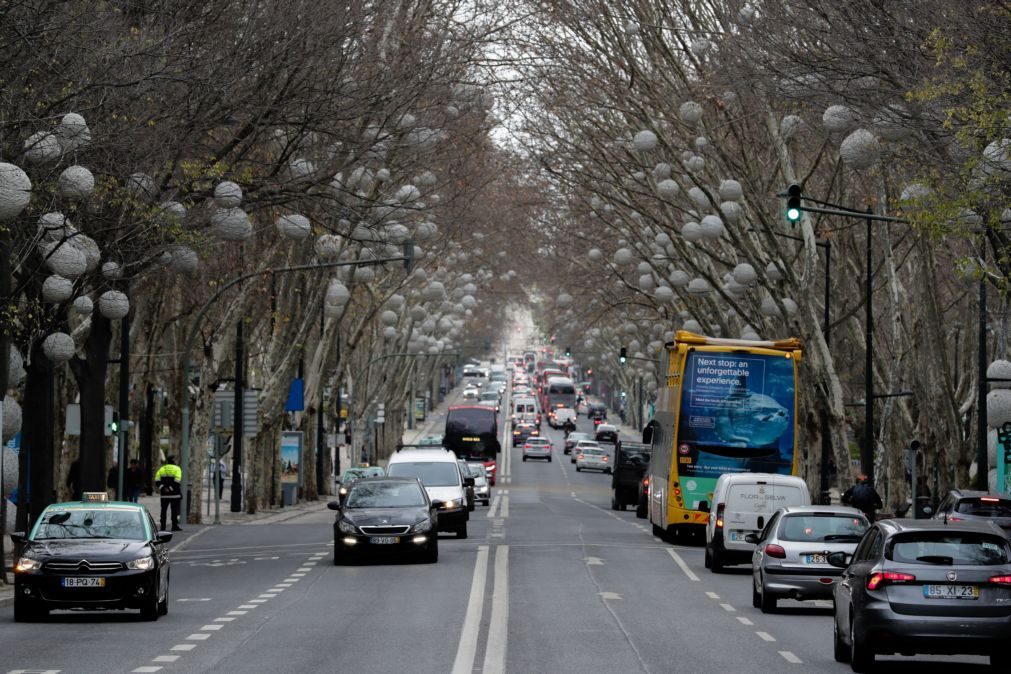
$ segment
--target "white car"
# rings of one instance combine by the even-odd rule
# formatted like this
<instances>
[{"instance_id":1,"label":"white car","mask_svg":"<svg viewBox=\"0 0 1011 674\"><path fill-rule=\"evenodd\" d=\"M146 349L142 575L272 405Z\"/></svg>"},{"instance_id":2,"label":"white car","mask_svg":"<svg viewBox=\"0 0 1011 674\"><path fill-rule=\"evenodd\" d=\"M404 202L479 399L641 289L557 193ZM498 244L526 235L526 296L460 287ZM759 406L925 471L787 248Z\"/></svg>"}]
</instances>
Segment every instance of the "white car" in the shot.
<instances>
[{"instance_id":1,"label":"white car","mask_svg":"<svg viewBox=\"0 0 1011 674\"><path fill-rule=\"evenodd\" d=\"M464 388L462 394L463 398L468 399L476 399L479 397L480 393L478 388L473 386L468 385L468 386Z\"/></svg>"},{"instance_id":2,"label":"white car","mask_svg":"<svg viewBox=\"0 0 1011 674\"><path fill-rule=\"evenodd\" d=\"M577 446L576 461L576 472L584 470L598 470L604 473L612 473L612 468L609 456L606 451L600 448L583 447Z\"/></svg>"},{"instance_id":3,"label":"white car","mask_svg":"<svg viewBox=\"0 0 1011 674\"><path fill-rule=\"evenodd\" d=\"M600 445L595 441L591 439L579 440L570 450L570 462L574 464L576 463L577 457L581 450L589 448L590 449L601 449Z\"/></svg>"},{"instance_id":4,"label":"white car","mask_svg":"<svg viewBox=\"0 0 1011 674\"><path fill-rule=\"evenodd\" d=\"M546 459L550 463L552 460L552 447L551 443L547 438L539 437L530 437L525 442L522 449L522 460L526 462L528 458Z\"/></svg>"}]
</instances>

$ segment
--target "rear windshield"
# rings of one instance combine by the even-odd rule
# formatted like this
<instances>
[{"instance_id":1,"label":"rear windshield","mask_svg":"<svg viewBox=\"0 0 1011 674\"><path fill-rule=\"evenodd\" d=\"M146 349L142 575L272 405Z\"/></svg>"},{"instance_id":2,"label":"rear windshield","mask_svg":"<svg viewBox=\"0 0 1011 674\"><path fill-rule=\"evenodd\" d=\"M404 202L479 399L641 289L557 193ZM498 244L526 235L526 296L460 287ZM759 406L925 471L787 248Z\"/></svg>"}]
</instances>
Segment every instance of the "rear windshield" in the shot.
<instances>
[{"instance_id":1,"label":"rear windshield","mask_svg":"<svg viewBox=\"0 0 1011 674\"><path fill-rule=\"evenodd\" d=\"M425 487L456 486L460 484L460 472L455 463L441 462L404 462L389 464L387 471L388 475L398 477L418 477Z\"/></svg>"},{"instance_id":2,"label":"rear windshield","mask_svg":"<svg viewBox=\"0 0 1011 674\"><path fill-rule=\"evenodd\" d=\"M587 455L591 455L598 456L604 454L603 450L594 448L586 447L581 447L580 450L583 454Z\"/></svg>"},{"instance_id":3,"label":"rear windshield","mask_svg":"<svg viewBox=\"0 0 1011 674\"><path fill-rule=\"evenodd\" d=\"M726 508L728 511L770 513L783 506L804 504L806 500L802 492L798 487L787 485L774 486L770 485L753 484L735 484L730 487L727 498Z\"/></svg>"},{"instance_id":4,"label":"rear windshield","mask_svg":"<svg viewBox=\"0 0 1011 674\"><path fill-rule=\"evenodd\" d=\"M528 439L528 444L533 445L543 444L544 445L550 444L548 440L544 438L537 437Z\"/></svg>"},{"instance_id":5,"label":"rear windshield","mask_svg":"<svg viewBox=\"0 0 1011 674\"><path fill-rule=\"evenodd\" d=\"M858 542L869 525L866 519L862 517L849 515L787 515L783 520L780 530L779 536L782 540L802 542L807 541L829 542L833 541L850 542Z\"/></svg>"},{"instance_id":6,"label":"rear windshield","mask_svg":"<svg viewBox=\"0 0 1011 674\"><path fill-rule=\"evenodd\" d=\"M959 513L985 517L1011 517L1011 500L1003 499L986 500L979 498L964 498L959 501L955 509Z\"/></svg>"},{"instance_id":7,"label":"rear windshield","mask_svg":"<svg viewBox=\"0 0 1011 674\"><path fill-rule=\"evenodd\" d=\"M650 450L644 447L634 447L623 445L620 449L620 462L632 465L645 465L649 463L650 459Z\"/></svg>"},{"instance_id":8,"label":"rear windshield","mask_svg":"<svg viewBox=\"0 0 1011 674\"><path fill-rule=\"evenodd\" d=\"M1011 555L1008 541L1000 536L981 533L966 532L955 533L938 531L936 532L917 532L897 535L893 538L887 558L899 563L916 564L989 566L1007 564Z\"/></svg>"},{"instance_id":9,"label":"rear windshield","mask_svg":"<svg viewBox=\"0 0 1011 674\"><path fill-rule=\"evenodd\" d=\"M518 403L515 407L515 412L518 414L535 413L536 411L534 403Z\"/></svg>"}]
</instances>

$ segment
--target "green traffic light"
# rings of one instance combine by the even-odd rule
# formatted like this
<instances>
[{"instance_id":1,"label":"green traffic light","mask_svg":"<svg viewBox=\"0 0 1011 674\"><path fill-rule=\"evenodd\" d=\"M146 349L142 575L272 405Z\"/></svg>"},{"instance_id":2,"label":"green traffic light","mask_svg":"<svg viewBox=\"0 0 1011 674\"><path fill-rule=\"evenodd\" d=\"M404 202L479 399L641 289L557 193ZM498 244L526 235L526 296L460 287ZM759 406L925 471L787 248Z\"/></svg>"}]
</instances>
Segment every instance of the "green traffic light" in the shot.
<instances>
[{"instance_id":1,"label":"green traffic light","mask_svg":"<svg viewBox=\"0 0 1011 674\"><path fill-rule=\"evenodd\" d=\"M800 209L795 207L787 208L786 216L788 221L793 222L798 222L801 218L801 213Z\"/></svg>"}]
</instances>

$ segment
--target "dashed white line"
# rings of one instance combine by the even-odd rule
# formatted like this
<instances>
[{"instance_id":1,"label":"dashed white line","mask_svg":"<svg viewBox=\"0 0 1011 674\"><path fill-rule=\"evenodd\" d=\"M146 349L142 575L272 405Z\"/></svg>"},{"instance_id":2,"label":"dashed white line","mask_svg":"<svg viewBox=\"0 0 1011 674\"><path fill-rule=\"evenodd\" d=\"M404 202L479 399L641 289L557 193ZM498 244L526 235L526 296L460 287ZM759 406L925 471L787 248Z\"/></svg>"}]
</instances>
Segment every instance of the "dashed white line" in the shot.
<instances>
[{"instance_id":1,"label":"dashed white line","mask_svg":"<svg viewBox=\"0 0 1011 674\"><path fill-rule=\"evenodd\" d=\"M248 601L251 604L262 604L267 602L269 600L265 599L253 599Z\"/></svg>"},{"instance_id":2,"label":"dashed white line","mask_svg":"<svg viewBox=\"0 0 1011 674\"><path fill-rule=\"evenodd\" d=\"M753 626L753 622L749 619L743 616L737 616L737 620L742 624L748 626Z\"/></svg>"},{"instance_id":3,"label":"dashed white line","mask_svg":"<svg viewBox=\"0 0 1011 674\"><path fill-rule=\"evenodd\" d=\"M248 614L248 610L232 610L234 611L230 611L225 615L232 616L240 616Z\"/></svg>"},{"instance_id":4,"label":"dashed white line","mask_svg":"<svg viewBox=\"0 0 1011 674\"><path fill-rule=\"evenodd\" d=\"M720 597L717 593L709 591L707 591L706 594L710 599L718 600Z\"/></svg>"},{"instance_id":5,"label":"dashed white line","mask_svg":"<svg viewBox=\"0 0 1011 674\"><path fill-rule=\"evenodd\" d=\"M239 609L246 609L244 610L254 609L258 607L256 606L258 605L246 603L248 604L243 604L238 606Z\"/></svg>"},{"instance_id":6,"label":"dashed white line","mask_svg":"<svg viewBox=\"0 0 1011 674\"><path fill-rule=\"evenodd\" d=\"M186 637L187 640L200 641L209 639L211 635L208 633L194 633Z\"/></svg>"},{"instance_id":7,"label":"dashed white line","mask_svg":"<svg viewBox=\"0 0 1011 674\"><path fill-rule=\"evenodd\" d=\"M178 644L171 647L169 651L190 651L192 650L197 646L194 644Z\"/></svg>"},{"instance_id":8,"label":"dashed white line","mask_svg":"<svg viewBox=\"0 0 1011 674\"><path fill-rule=\"evenodd\" d=\"M802 664L802 660L800 658L790 651L779 651L779 653L784 659L793 664Z\"/></svg>"},{"instance_id":9,"label":"dashed white line","mask_svg":"<svg viewBox=\"0 0 1011 674\"><path fill-rule=\"evenodd\" d=\"M152 661L155 662L171 663L176 661L182 656L176 655L160 655L155 657Z\"/></svg>"},{"instance_id":10,"label":"dashed white line","mask_svg":"<svg viewBox=\"0 0 1011 674\"><path fill-rule=\"evenodd\" d=\"M767 642L775 642L776 640L772 635L767 632L761 631L756 631L756 635L763 640Z\"/></svg>"},{"instance_id":11,"label":"dashed white line","mask_svg":"<svg viewBox=\"0 0 1011 674\"><path fill-rule=\"evenodd\" d=\"M668 553L681 569L684 574L693 582L700 582L699 577L692 571L681 557L671 548L666 548ZM711 597L715 599L719 597ZM659 543L659 539L656 539Z\"/></svg>"},{"instance_id":12,"label":"dashed white line","mask_svg":"<svg viewBox=\"0 0 1011 674\"><path fill-rule=\"evenodd\" d=\"M214 622L221 622L225 623L234 621L236 617L226 616L224 617L219 617L214 619Z\"/></svg>"},{"instance_id":13,"label":"dashed white line","mask_svg":"<svg viewBox=\"0 0 1011 674\"><path fill-rule=\"evenodd\" d=\"M736 612L736 609L731 605L727 603L721 603L720 605L725 611L730 612Z\"/></svg>"},{"instance_id":14,"label":"dashed white line","mask_svg":"<svg viewBox=\"0 0 1011 674\"><path fill-rule=\"evenodd\" d=\"M160 666L143 666L130 670L134 673L151 673L160 671L164 667Z\"/></svg>"}]
</instances>

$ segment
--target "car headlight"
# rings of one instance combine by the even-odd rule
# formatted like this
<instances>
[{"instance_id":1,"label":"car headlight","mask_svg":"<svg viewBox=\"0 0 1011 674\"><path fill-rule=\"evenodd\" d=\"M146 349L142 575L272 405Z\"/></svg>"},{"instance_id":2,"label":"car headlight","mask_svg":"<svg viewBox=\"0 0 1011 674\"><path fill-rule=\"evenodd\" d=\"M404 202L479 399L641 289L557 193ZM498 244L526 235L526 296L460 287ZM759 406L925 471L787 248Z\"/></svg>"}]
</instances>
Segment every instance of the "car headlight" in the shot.
<instances>
[{"instance_id":1,"label":"car headlight","mask_svg":"<svg viewBox=\"0 0 1011 674\"><path fill-rule=\"evenodd\" d=\"M154 559L150 556L128 561L126 565L128 569L139 570L151 570L154 566Z\"/></svg>"},{"instance_id":2,"label":"car headlight","mask_svg":"<svg viewBox=\"0 0 1011 674\"><path fill-rule=\"evenodd\" d=\"M20 557L15 566L15 571L19 572L36 571L42 569L42 562L38 560L28 557Z\"/></svg>"},{"instance_id":3,"label":"car headlight","mask_svg":"<svg viewBox=\"0 0 1011 674\"><path fill-rule=\"evenodd\" d=\"M432 528L431 520L425 519L420 522L416 523L410 530L411 533L422 533L428 531Z\"/></svg>"},{"instance_id":4,"label":"car headlight","mask_svg":"<svg viewBox=\"0 0 1011 674\"><path fill-rule=\"evenodd\" d=\"M461 500L448 500L443 503L443 509L451 509L459 507L461 504Z\"/></svg>"},{"instance_id":5,"label":"car headlight","mask_svg":"<svg viewBox=\"0 0 1011 674\"><path fill-rule=\"evenodd\" d=\"M357 533L356 527L350 523L342 519L339 523L338 527L341 532L346 533L353 534Z\"/></svg>"}]
</instances>

